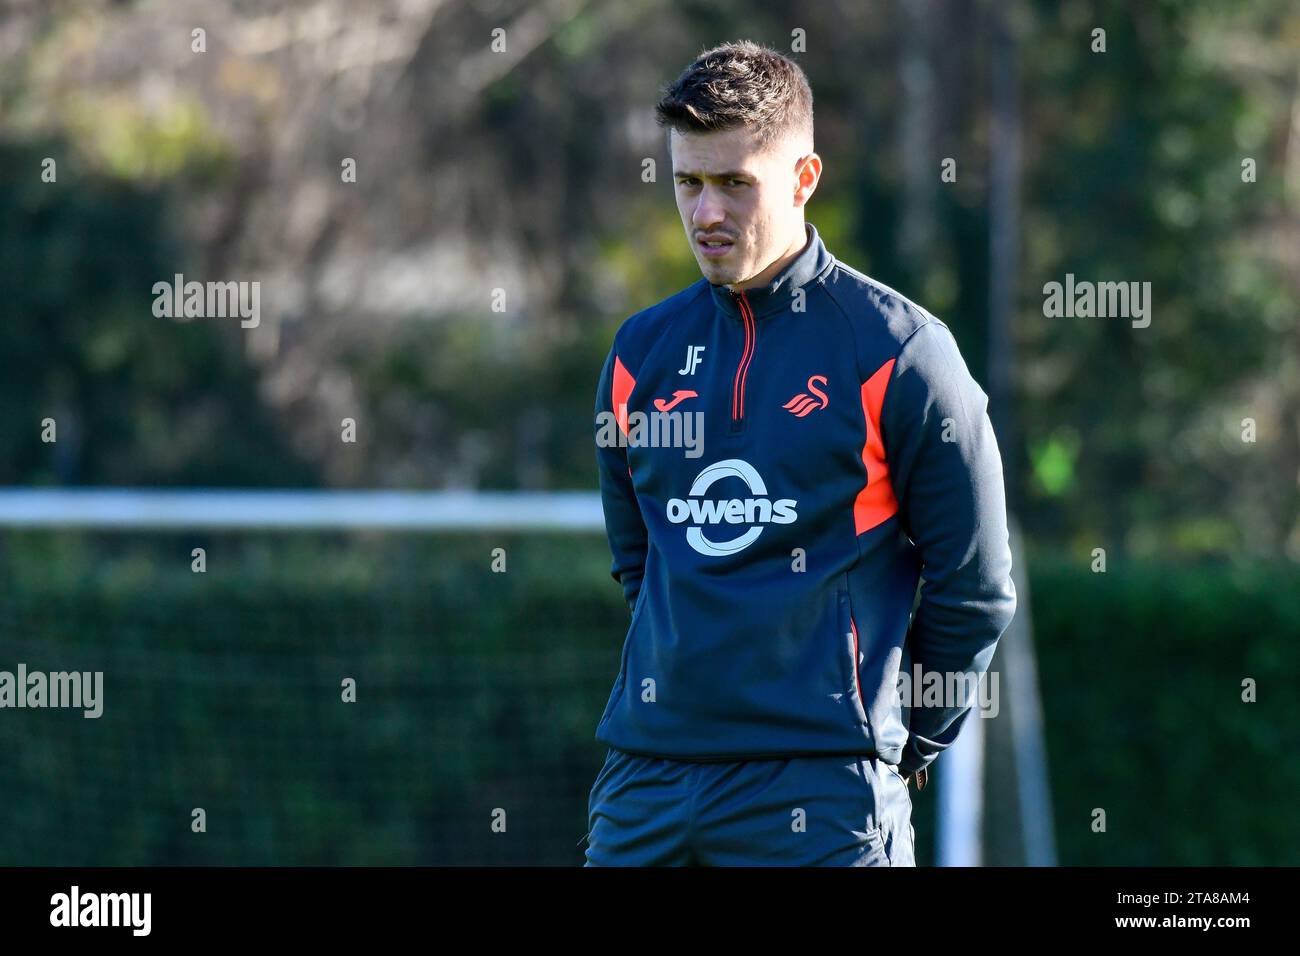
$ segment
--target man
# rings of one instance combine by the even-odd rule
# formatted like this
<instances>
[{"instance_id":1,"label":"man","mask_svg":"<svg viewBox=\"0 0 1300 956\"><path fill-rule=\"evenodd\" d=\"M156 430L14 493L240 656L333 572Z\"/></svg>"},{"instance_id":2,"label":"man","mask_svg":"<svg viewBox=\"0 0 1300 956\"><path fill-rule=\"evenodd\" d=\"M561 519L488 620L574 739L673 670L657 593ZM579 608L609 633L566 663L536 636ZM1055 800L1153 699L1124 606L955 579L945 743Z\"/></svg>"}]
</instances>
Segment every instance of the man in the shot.
<instances>
[{"instance_id":1,"label":"man","mask_svg":"<svg viewBox=\"0 0 1300 956\"><path fill-rule=\"evenodd\" d=\"M706 51L668 88L657 108L657 121L667 128L677 204L703 279L622 324L602 372L596 402L599 477L615 577L632 612L620 670L595 736L610 749L590 794L587 865L915 865L908 784L954 741L970 709L969 697L921 706L899 690L900 673L981 678L1015 609L1000 457L981 390L971 377L947 326L897 293L837 261L803 213L823 169L813 148L812 95L801 68L775 51L744 41ZM687 450L648 437L692 435Z\"/></svg>"}]
</instances>

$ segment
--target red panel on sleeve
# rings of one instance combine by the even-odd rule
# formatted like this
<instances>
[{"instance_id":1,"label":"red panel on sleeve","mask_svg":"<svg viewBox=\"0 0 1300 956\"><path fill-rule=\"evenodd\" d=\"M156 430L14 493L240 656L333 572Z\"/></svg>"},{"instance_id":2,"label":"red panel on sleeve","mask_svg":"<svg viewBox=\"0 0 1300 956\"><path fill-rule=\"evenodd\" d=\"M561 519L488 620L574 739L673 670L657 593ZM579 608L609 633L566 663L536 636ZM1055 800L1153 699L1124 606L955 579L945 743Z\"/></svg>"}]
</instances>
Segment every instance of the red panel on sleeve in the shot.
<instances>
[{"instance_id":1,"label":"red panel on sleeve","mask_svg":"<svg viewBox=\"0 0 1300 956\"><path fill-rule=\"evenodd\" d=\"M635 381L616 354L612 382L612 409L615 413L618 424L624 435L628 435L628 413L626 408L631 392L635 385Z\"/></svg>"},{"instance_id":2,"label":"red panel on sleeve","mask_svg":"<svg viewBox=\"0 0 1300 956\"><path fill-rule=\"evenodd\" d=\"M861 400L866 426L866 439L862 452L862 458L867 474L867 482L859 492L854 505L855 533L859 535L877 526L898 512L898 505L889 475L880 429L880 414L895 360L891 358L861 386Z\"/></svg>"}]
</instances>

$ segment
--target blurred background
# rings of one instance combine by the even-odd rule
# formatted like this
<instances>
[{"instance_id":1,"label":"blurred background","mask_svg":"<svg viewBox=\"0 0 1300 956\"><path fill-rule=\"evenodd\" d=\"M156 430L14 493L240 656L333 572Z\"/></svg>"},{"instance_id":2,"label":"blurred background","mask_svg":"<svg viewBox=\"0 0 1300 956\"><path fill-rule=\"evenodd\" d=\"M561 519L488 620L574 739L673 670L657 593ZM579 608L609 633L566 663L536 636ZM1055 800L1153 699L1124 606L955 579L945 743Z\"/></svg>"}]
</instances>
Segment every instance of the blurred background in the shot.
<instances>
[{"instance_id":1,"label":"blurred background","mask_svg":"<svg viewBox=\"0 0 1300 956\"><path fill-rule=\"evenodd\" d=\"M974 773L946 754L914 804L919 863L950 862L942 829L962 815L985 863L1240 865L1300 863L1300 703L1295 692L1300 663L1300 9L1293 3L905 0L770 2L365 0L0 3L0 669L104 671L104 716L53 710L0 711L0 864L581 864L589 788L605 756L593 733L616 675L628 620L599 521L591 414L599 368L621 321L700 278L674 205L664 140L651 115L658 93L705 47L744 37L794 54L813 86L823 179L806 213L838 258L914 299L948 323L991 402L1017 527L1022 610L993 667L1004 670L1002 718L984 722ZM1151 322L1044 316L1044 284L1078 279L1151 283ZM186 280L260 282L261 320L156 317L153 284ZM255 515L257 499L209 497L207 489L310 491L314 517L296 529ZM370 521L331 491L415 491L417 520ZM196 491L165 521L153 506L158 491ZM134 490L78 510L98 489ZM459 493L536 493L541 497L439 497ZM356 703L340 702L343 678L356 679ZM548 494L585 492L568 511Z\"/></svg>"}]
</instances>

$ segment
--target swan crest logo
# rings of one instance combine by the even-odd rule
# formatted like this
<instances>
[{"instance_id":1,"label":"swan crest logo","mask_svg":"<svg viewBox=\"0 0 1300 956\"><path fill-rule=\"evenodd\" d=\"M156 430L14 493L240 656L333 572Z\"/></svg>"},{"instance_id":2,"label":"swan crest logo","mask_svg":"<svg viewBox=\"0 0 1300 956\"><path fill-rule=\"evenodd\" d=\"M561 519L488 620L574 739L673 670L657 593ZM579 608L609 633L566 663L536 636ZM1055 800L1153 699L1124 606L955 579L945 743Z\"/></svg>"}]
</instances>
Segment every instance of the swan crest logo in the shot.
<instances>
[{"instance_id":1,"label":"swan crest logo","mask_svg":"<svg viewBox=\"0 0 1300 956\"><path fill-rule=\"evenodd\" d=\"M755 542L768 523L789 524L796 520L796 500L785 498L774 501L770 499L764 482L754 467L741 459L727 459L705 467L694 480L687 499L669 498L666 508L668 520L674 524L691 523L686 532L687 543L696 551L707 556L723 556L737 553ZM703 499L713 483L728 477L738 478L748 486L751 497L728 499ZM728 540L714 541L705 536L703 525L749 525L744 532Z\"/></svg>"},{"instance_id":2,"label":"swan crest logo","mask_svg":"<svg viewBox=\"0 0 1300 956\"><path fill-rule=\"evenodd\" d=\"M817 382L824 386L828 384L828 378L823 375L813 375L807 381L807 387L812 396L802 392L798 393L782 407L798 417L803 418L813 411L828 407L828 395L815 386Z\"/></svg>"}]
</instances>

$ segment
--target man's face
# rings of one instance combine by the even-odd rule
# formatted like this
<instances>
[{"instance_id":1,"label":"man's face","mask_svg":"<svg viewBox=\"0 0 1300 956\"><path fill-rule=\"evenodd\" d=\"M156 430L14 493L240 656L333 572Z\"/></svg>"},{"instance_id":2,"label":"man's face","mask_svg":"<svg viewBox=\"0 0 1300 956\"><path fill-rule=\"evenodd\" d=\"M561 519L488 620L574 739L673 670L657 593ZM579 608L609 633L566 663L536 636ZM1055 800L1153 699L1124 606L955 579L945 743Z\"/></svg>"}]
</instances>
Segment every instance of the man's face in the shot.
<instances>
[{"instance_id":1,"label":"man's face","mask_svg":"<svg viewBox=\"0 0 1300 956\"><path fill-rule=\"evenodd\" d=\"M778 259L803 247L805 239L801 209L814 190L820 171L820 159L813 153L801 154L799 144L786 139L765 152L758 152L751 132L741 129L700 134L671 132L671 144L676 200L691 248L705 278L713 284L746 287L765 283L779 271ZM720 240L725 244L712 248L703 243L706 238Z\"/></svg>"}]
</instances>

